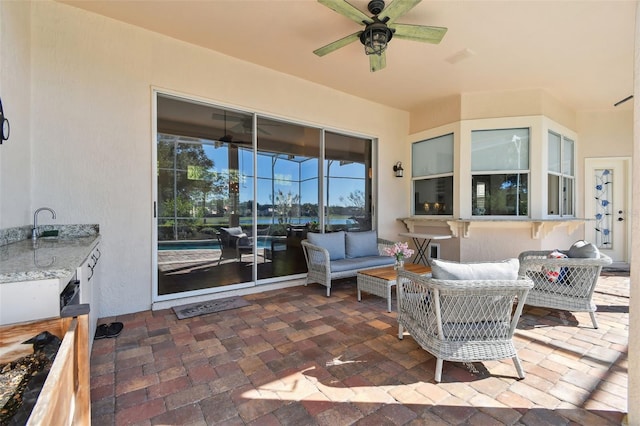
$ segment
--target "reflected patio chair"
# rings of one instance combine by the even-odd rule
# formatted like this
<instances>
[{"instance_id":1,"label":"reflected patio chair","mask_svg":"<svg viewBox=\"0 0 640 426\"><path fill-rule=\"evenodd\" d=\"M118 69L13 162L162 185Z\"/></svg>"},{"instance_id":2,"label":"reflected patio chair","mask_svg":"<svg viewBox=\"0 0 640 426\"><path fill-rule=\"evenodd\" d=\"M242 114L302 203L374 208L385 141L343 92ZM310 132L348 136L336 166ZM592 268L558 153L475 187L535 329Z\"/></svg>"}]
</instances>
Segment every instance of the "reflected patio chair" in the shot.
<instances>
[{"instance_id":1,"label":"reflected patio chair","mask_svg":"<svg viewBox=\"0 0 640 426\"><path fill-rule=\"evenodd\" d=\"M221 228L217 236L221 249L221 254L217 264L220 264L223 259L233 259L240 262L243 254L252 254L253 252L254 238L250 237L239 227Z\"/></svg>"}]
</instances>

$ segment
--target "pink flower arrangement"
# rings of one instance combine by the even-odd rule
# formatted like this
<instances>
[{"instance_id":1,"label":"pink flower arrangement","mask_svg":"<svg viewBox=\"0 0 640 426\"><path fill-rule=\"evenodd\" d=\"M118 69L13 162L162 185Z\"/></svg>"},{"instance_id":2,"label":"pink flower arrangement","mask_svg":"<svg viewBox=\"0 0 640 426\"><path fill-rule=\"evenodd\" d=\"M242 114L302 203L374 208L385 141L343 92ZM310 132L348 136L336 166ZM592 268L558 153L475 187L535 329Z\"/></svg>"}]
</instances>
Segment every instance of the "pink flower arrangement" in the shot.
<instances>
[{"instance_id":1,"label":"pink flower arrangement","mask_svg":"<svg viewBox=\"0 0 640 426\"><path fill-rule=\"evenodd\" d=\"M405 243L397 242L393 246L384 248L384 250L387 255L392 256L396 258L396 260L401 261L413 255L414 254L414 250L408 248L408 243L404 242Z\"/></svg>"}]
</instances>

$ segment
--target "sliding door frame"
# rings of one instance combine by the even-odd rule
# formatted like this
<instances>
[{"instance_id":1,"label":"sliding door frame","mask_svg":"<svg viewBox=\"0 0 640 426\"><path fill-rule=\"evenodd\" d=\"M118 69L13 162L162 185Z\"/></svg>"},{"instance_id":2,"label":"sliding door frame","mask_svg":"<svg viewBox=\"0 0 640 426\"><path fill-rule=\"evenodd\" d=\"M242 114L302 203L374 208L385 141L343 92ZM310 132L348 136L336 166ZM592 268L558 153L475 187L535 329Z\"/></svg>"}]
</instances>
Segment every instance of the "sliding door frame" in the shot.
<instances>
[{"instance_id":1,"label":"sliding door frame","mask_svg":"<svg viewBox=\"0 0 640 426\"><path fill-rule=\"evenodd\" d=\"M214 287L169 294L159 294L158 251L158 156L157 146L158 140L158 96L164 96L173 98L187 102L191 102L222 109L241 112L252 116L251 143L252 153L252 168L253 172L252 183L254 189L252 204L252 235L257 235L258 227L258 155L258 118L270 119L305 127L318 129L320 134L318 164L318 214L320 229L325 229L326 212L325 195L325 181L326 177L324 172L325 154L325 141L326 131L346 136L371 140L371 168L368 172L371 182L371 205L370 212L372 229L377 229L377 213L376 209L378 198L377 166L378 162L378 139L372 136L302 121L257 111L248 111L239 107L221 102L194 96L152 86L151 95L151 142L152 146L151 189L152 204L151 239L151 252L152 302L155 303L225 292L235 292L252 288L258 289L261 285L302 279L307 274L299 274L258 279L257 260L257 249L253 252L252 281L228 285L220 287Z\"/></svg>"}]
</instances>

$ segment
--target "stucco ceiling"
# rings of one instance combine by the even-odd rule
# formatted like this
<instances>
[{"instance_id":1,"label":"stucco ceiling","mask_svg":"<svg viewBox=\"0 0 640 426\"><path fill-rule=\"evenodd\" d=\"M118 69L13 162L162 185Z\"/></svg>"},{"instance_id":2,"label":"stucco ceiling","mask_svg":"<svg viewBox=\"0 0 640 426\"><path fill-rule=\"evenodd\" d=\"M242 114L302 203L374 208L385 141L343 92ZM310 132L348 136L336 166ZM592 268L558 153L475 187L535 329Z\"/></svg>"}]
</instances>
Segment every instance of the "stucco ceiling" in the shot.
<instances>
[{"instance_id":1,"label":"stucco ceiling","mask_svg":"<svg viewBox=\"0 0 640 426\"><path fill-rule=\"evenodd\" d=\"M313 54L313 50L361 29L357 24L313 0L218 0L198 1L62 0L62 2L220 52L234 57L383 104L409 111L435 99L462 93L526 89L545 89L562 102L577 110L614 109L613 104L633 93L634 26L636 1L567 0L563 1L523 0L495 1L471 0L423 1L396 22L447 27L448 31L441 43L436 45L393 39L387 49L387 68L371 74L361 43L357 42L321 58ZM351 4L368 14L366 7L369 0L350 0ZM616 108L632 108L631 101Z\"/></svg>"}]
</instances>

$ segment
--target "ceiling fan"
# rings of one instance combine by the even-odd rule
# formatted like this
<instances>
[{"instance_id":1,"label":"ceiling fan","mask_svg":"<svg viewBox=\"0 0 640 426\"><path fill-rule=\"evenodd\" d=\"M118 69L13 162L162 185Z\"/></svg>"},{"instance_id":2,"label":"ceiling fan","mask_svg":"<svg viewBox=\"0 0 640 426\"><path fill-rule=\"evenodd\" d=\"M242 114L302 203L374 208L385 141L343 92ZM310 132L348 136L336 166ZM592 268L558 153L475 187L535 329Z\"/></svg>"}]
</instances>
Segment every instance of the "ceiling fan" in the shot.
<instances>
[{"instance_id":1,"label":"ceiling fan","mask_svg":"<svg viewBox=\"0 0 640 426\"><path fill-rule=\"evenodd\" d=\"M323 56L358 40L365 46L365 53L369 56L371 73L385 68L386 64L385 50L392 37L409 40L439 44L448 28L395 23L397 19L418 4L422 0L394 0L386 8L384 0L371 0L368 4L368 10L373 16L368 16L345 0L317 0L322 4L365 27L364 29L333 42L314 51L316 55Z\"/></svg>"},{"instance_id":2,"label":"ceiling fan","mask_svg":"<svg viewBox=\"0 0 640 426\"><path fill-rule=\"evenodd\" d=\"M231 113L228 116L226 111L223 111L223 114L212 112L211 119L224 122L224 133L226 134L222 137L226 138L225 142L229 141L234 137L229 133L233 133L243 135L249 135L252 133L253 123L253 116L235 115ZM263 128L267 126L278 126L278 124L273 123L261 123L257 129L258 135L271 136L270 132ZM227 127L228 122L232 126L228 128Z\"/></svg>"}]
</instances>

